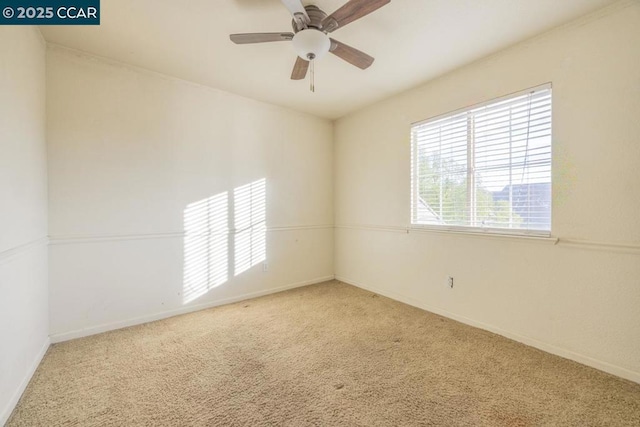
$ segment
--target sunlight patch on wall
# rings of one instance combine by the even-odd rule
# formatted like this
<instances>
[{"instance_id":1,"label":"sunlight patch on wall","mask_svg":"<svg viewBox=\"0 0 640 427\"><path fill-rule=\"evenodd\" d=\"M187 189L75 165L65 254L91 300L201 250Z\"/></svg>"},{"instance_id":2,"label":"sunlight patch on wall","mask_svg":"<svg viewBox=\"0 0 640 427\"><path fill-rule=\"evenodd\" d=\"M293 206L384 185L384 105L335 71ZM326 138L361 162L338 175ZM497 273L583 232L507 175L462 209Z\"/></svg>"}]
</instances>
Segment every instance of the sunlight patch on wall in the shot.
<instances>
[{"instance_id":1,"label":"sunlight patch on wall","mask_svg":"<svg viewBox=\"0 0 640 427\"><path fill-rule=\"evenodd\" d=\"M234 226L236 232L234 242L235 249L234 254L235 263L234 272L235 277L266 259L266 190L265 179L261 179L234 189Z\"/></svg>"},{"instance_id":2,"label":"sunlight patch on wall","mask_svg":"<svg viewBox=\"0 0 640 427\"><path fill-rule=\"evenodd\" d=\"M184 211L184 255L183 304L189 303L201 297L229 280L232 270L235 277L266 260L266 179L261 179L236 188L231 192L226 192L189 204Z\"/></svg>"},{"instance_id":3,"label":"sunlight patch on wall","mask_svg":"<svg viewBox=\"0 0 640 427\"><path fill-rule=\"evenodd\" d=\"M213 288L222 284L228 280L229 224L228 193L224 192L215 196L189 204L184 213L184 224L185 228L183 302L188 303L203 295Z\"/></svg>"}]
</instances>

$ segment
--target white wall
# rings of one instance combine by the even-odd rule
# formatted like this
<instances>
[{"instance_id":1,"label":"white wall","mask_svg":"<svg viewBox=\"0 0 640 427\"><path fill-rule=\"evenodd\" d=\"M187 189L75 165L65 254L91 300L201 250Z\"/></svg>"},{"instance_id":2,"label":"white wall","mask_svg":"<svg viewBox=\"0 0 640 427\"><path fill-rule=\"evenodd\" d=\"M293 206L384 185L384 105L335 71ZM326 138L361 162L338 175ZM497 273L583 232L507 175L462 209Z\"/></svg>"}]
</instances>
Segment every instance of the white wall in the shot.
<instances>
[{"instance_id":1,"label":"white wall","mask_svg":"<svg viewBox=\"0 0 640 427\"><path fill-rule=\"evenodd\" d=\"M47 186L45 128L45 45L38 30L33 27L0 26L0 296L0 426L6 421L49 345L48 328L47 251L46 247L47 227Z\"/></svg>"},{"instance_id":2,"label":"white wall","mask_svg":"<svg viewBox=\"0 0 640 427\"><path fill-rule=\"evenodd\" d=\"M418 87L337 121L335 135L336 276L340 279L501 334L640 382L640 69L640 3L628 0ZM553 235L561 239L558 245L542 241L407 231L410 215L410 123L547 82L553 82ZM456 278L453 290L445 285L448 274Z\"/></svg>"},{"instance_id":3,"label":"white wall","mask_svg":"<svg viewBox=\"0 0 640 427\"><path fill-rule=\"evenodd\" d=\"M49 162L51 335L54 341L80 336L215 304L333 278L332 122L306 115L51 45L47 57L48 158ZM228 280L191 301L185 302L184 257L184 213L189 204L230 191L228 219L233 220L233 190L261 179L266 179L267 272L262 272L262 262L234 277L231 245L226 252L229 259Z\"/></svg>"}]
</instances>

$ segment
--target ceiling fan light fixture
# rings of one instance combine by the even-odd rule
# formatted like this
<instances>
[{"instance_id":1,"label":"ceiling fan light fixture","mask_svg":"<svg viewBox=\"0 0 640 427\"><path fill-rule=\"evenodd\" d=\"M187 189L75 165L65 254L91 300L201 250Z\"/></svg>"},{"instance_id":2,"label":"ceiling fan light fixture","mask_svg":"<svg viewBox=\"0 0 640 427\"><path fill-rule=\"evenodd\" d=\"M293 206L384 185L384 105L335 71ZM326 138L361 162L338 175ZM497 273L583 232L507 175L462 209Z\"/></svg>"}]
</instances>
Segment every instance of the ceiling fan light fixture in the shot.
<instances>
[{"instance_id":1,"label":"ceiling fan light fixture","mask_svg":"<svg viewBox=\"0 0 640 427\"><path fill-rule=\"evenodd\" d=\"M323 32L319 30L310 28L299 31L299 32L295 34L292 41L294 49L299 57L307 61L319 59L329 52L331 45L330 38Z\"/></svg>"}]
</instances>

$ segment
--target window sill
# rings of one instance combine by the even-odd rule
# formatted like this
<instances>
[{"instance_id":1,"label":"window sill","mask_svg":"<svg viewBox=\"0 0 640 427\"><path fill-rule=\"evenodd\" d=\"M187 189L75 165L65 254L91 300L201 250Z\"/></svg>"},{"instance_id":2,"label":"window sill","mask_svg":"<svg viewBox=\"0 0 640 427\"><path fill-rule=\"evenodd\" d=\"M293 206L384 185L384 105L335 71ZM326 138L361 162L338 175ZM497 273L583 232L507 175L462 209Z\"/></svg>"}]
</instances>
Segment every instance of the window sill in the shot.
<instances>
[{"instance_id":1,"label":"window sill","mask_svg":"<svg viewBox=\"0 0 640 427\"><path fill-rule=\"evenodd\" d=\"M487 229L452 227L437 227L426 225L413 224L408 227L408 232L429 233L437 233L442 234L466 236L496 239L501 239L534 241L544 243L557 244L559 240L557 237L553 237L548 233L535 233L511 232L499 229Z\"/></svg>"}]
</instances>

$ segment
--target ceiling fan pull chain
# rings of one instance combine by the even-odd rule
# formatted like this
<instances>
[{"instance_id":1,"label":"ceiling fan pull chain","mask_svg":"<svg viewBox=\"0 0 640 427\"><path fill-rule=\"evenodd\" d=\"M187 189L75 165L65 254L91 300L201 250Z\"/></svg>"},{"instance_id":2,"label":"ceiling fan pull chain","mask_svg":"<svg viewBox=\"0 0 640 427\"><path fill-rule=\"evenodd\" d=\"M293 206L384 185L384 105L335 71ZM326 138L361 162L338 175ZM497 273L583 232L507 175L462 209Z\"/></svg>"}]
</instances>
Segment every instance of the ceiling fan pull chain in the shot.
<instances>
[{"instance_id":1,"label":"ceiling fan pull chain","mask_svg":"<svg viewBox=\"0 0 640 427\"><path fill-rule=\"evenodd\" d=\"M315 74L315 61L313 60L311 60L310 69L310 90L311 92L315 92L315 84L314 80Z\"/></svg>"}]
</instances>

